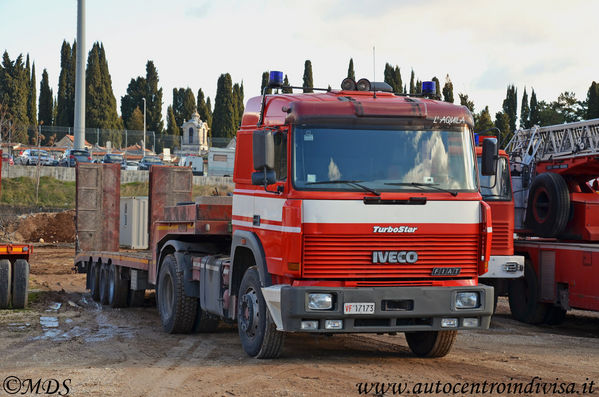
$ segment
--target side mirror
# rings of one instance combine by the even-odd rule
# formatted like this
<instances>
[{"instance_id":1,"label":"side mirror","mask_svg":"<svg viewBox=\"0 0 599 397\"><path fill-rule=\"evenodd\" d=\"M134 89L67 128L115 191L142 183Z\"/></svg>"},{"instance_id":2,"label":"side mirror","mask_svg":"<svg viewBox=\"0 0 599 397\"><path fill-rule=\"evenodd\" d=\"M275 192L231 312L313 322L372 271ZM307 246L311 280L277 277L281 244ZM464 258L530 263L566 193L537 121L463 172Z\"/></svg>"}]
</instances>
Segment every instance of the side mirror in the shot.
<instances>
[{"instance_id":1,"label":"side mirror","mask_svg":"<svg viewBox=\"0 0 599 397\"><path fill-rule=\"evenodd\" d=\"M497 169L498 149L497 138L487 138L483 140L483 146L481 162L481 174L485 176L492 176L496 175Z\"/></svg>"},{"instance_id":2,"label":"side mirror","mask_svg":"<svg viewBox=\"0 0 599 397\"><path fill-rule=\"evenodd\" d=\"M270 185L275 183L276 181L275 171L273 170L269 170L265 172L263 171L257 171L252 173L252 185L265 186Z\"/></svg>"},{"instance_id":3,"label":"side mirror","mask_svg":"<svg viewBox=\"0 0 599 397\"><path fill-rule=\"evenodd\" d=\"M257 130L253 132L253 164L255 170L262 171L274 170L274 140L272 131L266 130Z\"/></svg>"}]
</instances>

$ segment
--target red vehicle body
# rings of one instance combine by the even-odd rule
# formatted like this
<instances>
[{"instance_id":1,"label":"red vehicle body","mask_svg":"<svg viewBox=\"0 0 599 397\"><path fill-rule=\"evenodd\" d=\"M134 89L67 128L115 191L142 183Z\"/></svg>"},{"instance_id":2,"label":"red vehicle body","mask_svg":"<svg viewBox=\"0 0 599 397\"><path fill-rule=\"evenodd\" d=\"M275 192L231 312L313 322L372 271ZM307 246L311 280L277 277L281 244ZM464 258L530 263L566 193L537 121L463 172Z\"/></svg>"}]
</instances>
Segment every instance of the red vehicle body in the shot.
<instances>
[{"instance_id":1,"label":"red vehicle body","mask_svg":"<svg viewBox=\"0 0 599 397\"><path fill-rule=\"evenodd\" d=\"M29 261L29 256L32 251L32 246L24 244L0 244L0 309L7 309L11 307L15 309L21 309L27 306L28 299ZM0 162L0 172L2 165L4 160ZM4 158L0 150L0 157Z\"/></svg>"},{"instance_id":2,"label":"red vehicle body","mask_svg":"<svg viewBox=\"0 0 599 397\"><path fill-rule=\"evenodd\" d=\"M572 308L587 310L599 310L599 290L596 286L599 280L599 191L597 179L599 175L598 138L599 119L580 122L518 131L506 149L512 161L512 176L515 192L515 225L518 236L514 243L515 251L526 258L525 278L515 282L510 291L510 307L515 318L524 322L558 324L565 318L566 311Z\"/></svg>"},{"instance_id":3,"label":"red vehicle body","mask_svg":"<svg viewBox=\"0 0 599 397\"><path fill-rule=\"evenodd\" d=\"M271 95L249 99L237 137L233 197L207 198L191 204L190 170L167 167L153 167L150 173L150 252L144 257L113 252L100 242L74 259L79 271L88 273L88 284L94 298L117 307L137 299L131 292L155 287L162 324L167 333L214 330L218 320L236 321L244 350L251 356L262 358L278 356L285 332L340 333L404 333L413 352L422 356L442 356L449 352L458 329L488 328L493 304L493 288L478 284L478 275L486 272L491 248L491 218L489 206L482 201L478 188L470 112L464 107L429 99L400 96L387 92L343 91L320 93ZM97 178L78 178L78 184L107 180L101 173L121 172L109 166L79 165L79 170L100 170ZM95 200L105 209L116 207L109 195L100 193L115 186L104 181ZM82 199L92 188L78 186L78 228L86 222ZM113 241L115 236L103 236L105 231L90 232L90 241ZM95 223L110 223L112 218L103 213Z\"/></svg>"}]
</instances>

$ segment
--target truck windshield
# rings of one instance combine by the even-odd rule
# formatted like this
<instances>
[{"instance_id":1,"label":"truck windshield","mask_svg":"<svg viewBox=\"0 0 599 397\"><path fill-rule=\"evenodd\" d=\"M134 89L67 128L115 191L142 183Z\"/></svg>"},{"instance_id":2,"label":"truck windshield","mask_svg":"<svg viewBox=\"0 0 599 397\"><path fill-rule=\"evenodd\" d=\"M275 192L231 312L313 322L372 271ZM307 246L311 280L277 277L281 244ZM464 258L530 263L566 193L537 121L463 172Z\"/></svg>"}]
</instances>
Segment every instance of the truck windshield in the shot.
<instances>
[{"instance_id":1,"label":"truck windshield","mask_svg":"<svg viewBox=\"0 0 599 397\"><path fill-rule=\"evenodd\" d=\"M362 191L360 187L342 181L354 181L377 191L415 191L449 189L453 191L474 191L477 187L472 144L469 130L465 128L461 130L413 130L379 129L313 128L303 127L296 127L293 140L293 164L292 175L295 188L301 190L345 190Z\"/></svg>"},{"instance_id":2,"label":"truck windshield","mask_svg":"<svg viewBox=\"0 0 599 397\"><path fill-rule=\"evenodd\" d=\"M479 175L482 196L485 201L510 201L512 192L511 191L510 177L506 159L504 157L500 157L497 166L497 172L496 176L487 176ZM481 169L481 158L478 156L478 168Z\"/></svg>"}]
</instances>

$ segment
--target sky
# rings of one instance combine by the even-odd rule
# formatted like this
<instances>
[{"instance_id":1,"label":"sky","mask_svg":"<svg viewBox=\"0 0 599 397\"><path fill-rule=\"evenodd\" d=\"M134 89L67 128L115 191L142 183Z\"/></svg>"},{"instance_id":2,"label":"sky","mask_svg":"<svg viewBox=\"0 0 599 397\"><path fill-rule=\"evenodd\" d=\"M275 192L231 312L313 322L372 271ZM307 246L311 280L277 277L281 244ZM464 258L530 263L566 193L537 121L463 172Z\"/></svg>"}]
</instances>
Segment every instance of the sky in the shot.
<instances>
[{"instance_id":1,"label":"sky","mask_svg":"<svg viewBox=\"0 0 599 397\"><path fill-rule=\"evenodd\" d=\"M243 0L86 0L86 53L97 40L104 43L119 114L120 102L131 79L145 75L146 60L154 60L163 90L164 116L172 100L172 88L190 87L196 95L200 87L213 101L220 73L230 73L234 82L244 82L245 101L259 94L262 71L279 70L287 74L292 85L301 85L305 60L311 60L315 87L339 88L342 80L347 74L349 59L353 58L357 77L382 82L385 63L400 67L404 83L408 85L412 69L419 80L429 80L436 75L443 85L447 74L453 83L456 102L458 93L465 93L474 101L476 113L488 104L492 117L500 110L509 83L518 88L518 109L525 86L529 96L533 87L539 100L553 101L563 91L575 92L577 99L585 99L590 82L599 80L598 25L599 1L475 0ZM29 54L36 67L38 90L43 68L48 70L51 86L56 95L60 70L60 50L63 39L73 43L77 30L77 0L0 0L0 50L7 50L12 60L20 54Z\"/></svg>"}]
</instances>

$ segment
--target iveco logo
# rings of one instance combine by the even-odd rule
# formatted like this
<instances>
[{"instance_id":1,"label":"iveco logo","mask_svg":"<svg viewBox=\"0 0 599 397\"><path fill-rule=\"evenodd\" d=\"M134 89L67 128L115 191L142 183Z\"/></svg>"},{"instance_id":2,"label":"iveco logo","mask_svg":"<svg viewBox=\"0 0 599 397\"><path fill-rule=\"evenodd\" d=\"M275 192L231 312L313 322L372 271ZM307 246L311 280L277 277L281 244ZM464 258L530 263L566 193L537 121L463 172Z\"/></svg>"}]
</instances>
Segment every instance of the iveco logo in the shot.
<instances>
[{"instance_id":1,"label":"iveco logo","mask_svg":"<svg viewBox=\"0 0 599 397\"><path fill-rule=\"evenodd\" d=\"M413 233L418 229L417 227L403 226L382 226L384 227L378 226L373 226L373 233Z\"/></svg>"},{"instance_id":2,"label":"iveco logo","mask_svg":"<svg viewBox=\"0 0 599 397\"><path fill-rule=\"evenodd\" d=\"M418 259L418 254L414 251L372 251L372 263L416 263Z\"/></svg>"}]
</instances>

